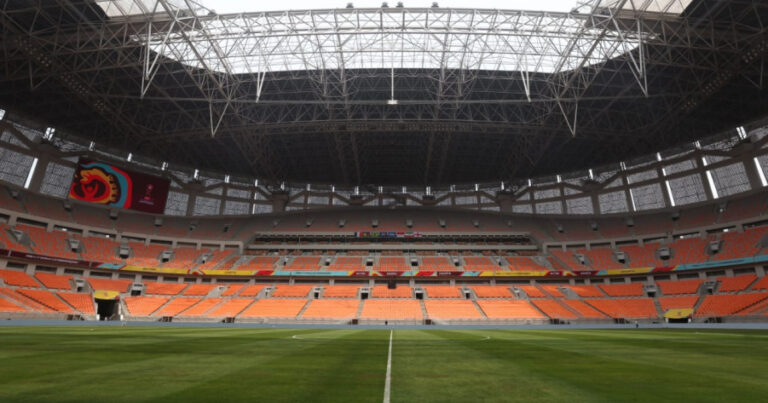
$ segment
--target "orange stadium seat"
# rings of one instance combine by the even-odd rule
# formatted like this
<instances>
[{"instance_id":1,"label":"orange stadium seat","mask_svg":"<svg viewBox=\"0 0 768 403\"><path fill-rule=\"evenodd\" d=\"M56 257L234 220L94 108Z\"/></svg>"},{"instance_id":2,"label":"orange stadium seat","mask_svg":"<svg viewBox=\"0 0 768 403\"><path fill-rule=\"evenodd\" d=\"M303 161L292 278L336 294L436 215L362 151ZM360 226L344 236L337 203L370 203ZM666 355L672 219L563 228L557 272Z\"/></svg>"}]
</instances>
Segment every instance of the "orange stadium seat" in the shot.
<instances>
[{"instance_id":1,"label":"orange stadium seat","mask_svg":"<svg viewBox=\"0 0 768 403\"><path fill-rule=\"evenodd\" d=\"M705 262L709 259L709 255L707 253L707 246L710 240L709 238L687 238L685 239L679 239L668 245L672 252L672 256L665 264L665 266L676 266L682 264L689 264Z\"/></svg>"},{"instance_id":2,"label":"orange stadium seat","mask_svg":"<svg viewBox=\"0 0 768 403\"><path fill-rule=\"evenodd\" d=\"M660 248L660 244L656 243L647 243L642 246L638 245L626 245L619 248L621 251L625 252L628 258L627 266L635 268L640 267L661 267L669 265L657 257L656 256L656 251Z\"/></svg>"},{"instance_id":3,"label":"orange stadium seat","mask_svg":"<svg viewBox=\"0 0 768 403\"><path fill-rule=\"evenodd\" d=\"M550 251L551 255L560 261L565 265L568 270L575 271L586 271L590 270L590 268L582 264L576 259L575 254L576 252L572 250L565 251L556 249L551 249Z\"/></svg>"},{"instance_id":4,"label":"orange stadium seat","mask_svg":"<svg viewBox=\"0 0 768 403\"><path fill-rule=\"evenodd\" d=\"M558 298L565 298L565 296L559 289L560 285L543 284L539 286L539 287L547 293L552 296Z\"/></svg>"},{"instance_id":5,"label":"orange stadium seat","mask_svg":"<svg viewBox=\"0 0 768 403\"><path fill-rule=\"evenodd\" d=\"M651 298L636 298L632 299L621 299L617 300L611 299L589 299L585 301L598 310L607 314L613 318L637 319L642 318L657 318L659 315Z\"/></svg>"},{"instance_id":6,"label":"orange stadium seat","mask_svg":"<svg viewBox=\"0 0 768 403\"><path fill-rule=\"evenodd\" d=\"M432 298L462 298L460 288L455 286L430 285L426 285L422 287L426 292L427 297Z\"/></svg>"},{"instance_id":7,"label":"orange stadium seat","mask_svg":"<svg viewBox=\"0 0 768 403\"><path fill-rule=\"evenodd\" d=\"M24 245L17 242L9 232L10 228L8 225L0 223L0 247L10 250L21 252L30 252L29 248Z\"/></svg>"},{"instance_id":8,"label":"orange stadium seat","mask_svg":"<svg viewBox=\"0 0 768 403\"><path fill-rule=\"evenodd\" d=\"M695 279L690 280L680 280L674 281L670 280L666 281L658 281L657 284L664 295L696 294L704 280Z\"/></svg>"},{"instance_id":9,"label":"orange stadium seat","mask_svg":"<svg viewBox=\"0 0 768 403\"><path fill-rule=\"evenodd\" d=\"M665 312L671 309L693 309L699 298L698 296L677 296L675 297L660 297L659 302L663 312Z\"/></svg>"},{"instance_id":10,"label":"orange stadium seat","mask_svg":"<svg viewBox=\"0 0 768 403\"><path fill-rule=\"evenodd\" d=\"M412 299L393 299L371 300L362 300L363 306L361 314L361 319L378 320L423 320L423 315L419 301Z\"/></svg>"},{"instance_id":11,"label":"orange stadium seat","mask_svg":"<svg viewBox=\"0 0 768 403\"><path fill-rule=\"evenodd\" d=\"M406 263L404 257L398 257L391 256L387 257L380 257L377 265L376 266L376 271L407 271L412 269Z\"/></svg>"},{"instance_id":12,"label":"orange stadium seat","mask_svg":"<svg viewBox=\"0 0 768 403\"><path fill-rule=\"evenodd\" d=\"M6 285L24 287L39 288L40 286L35 280L35 279L24 272L14 270L0 269L0 276L3 280Z\"/></svg>"},{"instance_id":13,"label":"orange stadium seat","mask_svg":"<svg viewBox=\"0 0 768 403\"><path fill-rule=\"evenodd\" d=\"M113 240L114 239L91 236L89 237L78 237L82 243L82 255L84 260L98 262L114 264L119 264L123 261L117 256L119 244Z\"/></svg>"},{"instance_id":14,"label":"orange stadium seat","mask_svg":"<svg viewBox=\"0 0 768 403\"><path fill-rule=\"evenodd\" d=\"M472 288L478 298L515 298L508 286L502 286L480 285L474 285L470 288Z\"/></svg>"},{"instance_id":15,"label":"orange stadium seat","mask_svg":"<svg viewBox=\"0 0 768 403\"><path fill-rule=\"evenodd\" d=\"M768 275L762 277L750 288L753 290L768 290Z\"/></svg>"},{"instance_id":16,"label":"orange stadium seat","mask_svg":"<svg viewBox=\"0 0 768 403\"><path fill-rule=\"evenodd\" d=\"M13 289L2 287L0 287L0 296L1 296L31 310L40 312L45 313L51 313L55 312L55 310L47 306L40 303L35 300L24 295Z\"/></svg>"},{"instance_id":17,"label":"orange stadium seat","mask_svg":"<svg viewBox=\"0 0 768 403\"><path fill-rule=\"evenodd\" d=\"M0 312L7 313L16 313L27 312L27 309L21 306L10 300L0 297Z\"/></svg>"},{"instance_id":18,"label":"orange stadium seat","mask_svg":"<svg viewBox=\"0 0 768 403\"><path fill-rule=\"evenodd\" d=\"M332 286L325 286L323 293L323 298L356 298L358 294L358 290L360 289L360 285L334 285Z\"/></svg>"},{"instance_id":19,"label":"orange stadium seat","mask_svg":"<svg viewBox=\"0 0 768 403\"><path fill-rule=\"evenodd\" d=\"M526 295L530 298L547 298L548 296L540 289L535 286L529 285L521 285L517 287L524 291Z\"/></svg>"},{"instance_id":20,"label":"orange stadium seat","mask_svg":"<svg viewBox=\"0 0 768 403\"><path fill-rule=\"evenodd\" d=\"M221 298L206 298L181 313L180 316L205 316L207 312L211 310L222 302L224 300Z\"/></svg>"},{"instance_id":21,"label":"orange stadium seat","mask_svg":"<svg viewBox=\"0 0 768 403\"><path fill-rule=\"evenodd\" d=\"M606 295L600 291L596 286L592 285L574 285L570 286L564 286L570 289L577 294L580 298L586 298L603 297Z\"/></svg>"},{"instance_id":22,"label":"orange stadium seat","mask_svg":"<svg viewBox=\"0 0 768 403\"><path fill-rule=\"evenodd\" d=\"M155 312L153 316L161 317L170 316L176 316L185 311L185 310L201 301L201 298L190 298L176 297L160 309Z\"/></svg>"},{"instance_id":23,"label":"orange stadium seat","mask_svg":"<svg viewBox=\"0 0 768 403\"><path fill-rule=\"evenodd\" d=\"M356 315L361 302L355 299L322 299L318 300L313 300L301 316L304 319L353 319Z\"/></svg>"},{"instance_id":24,"label":"orange stadium seat","mask_svg":"<svg viewBox=\"0 0 768 403\"><path fill-rule=\"evenodd\" d=\"M724 292L737 292L746 290L749 286L757 280L757 276L753 274L749 274L745 275L740 275L733 277L718 277L717 279L720 284L719 288L717 289L719 293Z\"/></svg>"},{"instance_id":25,"label":"orange stadium seat","mask_svg":"<svg viewBox=\"0 0 768 403\"><path fill-rule=\"evenodd\" d=\"M209 294L213 289L218 286L215 284L192 284L184 291L182 295L189 296L205 296Z\"/></svg>"},{"instance_id":26,"label":"orange stadium seat","mask_svg":"<svg viewBox=\"0 0 768 403\"><path fill-rule=\"evenodd\" d=\"M733 315L768 298L768 293L750 293L746 294L739 294L707 295L695 313L695 317L701 317L724 316Z\"/></svg>"},{"instance_id":27,"label":"orange stadium seat","mask_svg":"<svg viewBox=\"0 0 768 403\"><path fill-rule=\"evenodd\" d=\"M201 263L197 268L201 270L226 269L223 267L219 267L219 265L226 261L231 260L236 260L236 251L230 249L226 250L211 250L207 252L211 254L209 258L205 263Z\"/></svg>"},{"instance_id":28,"label":"orange stadium seat","mask_svg":"<svg viewBox=\"0 0 768 403\"><path fill-rule=\"evenodd\" d=\"M197 250L195 248L185 247L181 247L173 249L173 257L167 262L163 264L163 267L189 269L197 265L197 261L203 253L209 252L207 249Z\"/></svg>"},{"instance_id":29,"label":"orange stadium seat","mask_svg":"<svg viewBox=\"0 0 768 403\"><path fill-rule=\"evenodd\" d=\"M242 297L254 297L258 295L266 286L267 285L261 284L257 284L253 285L249 285L240 291L239 296Z\"/></svg>"},{"instance_id":30,"label":"orange stadium seat","mask_svg":"<svg viewBox=\"0 0 768 403\"><path fill-rule=\"evenodd\" d=\"M712 256L712 260L723 260L732 259L755 256L759 253L762 248L760 241L768 232L768 226L745 229L744 233L734 232L722 233L722 248L719 253Z\"/></svg>"},{"instance_id":31,"label":"orange stadium seat","mask_svg":"<svg viewBox=\"0 0 768 403\"><path fill-rule=\"evenodd\" d=\"M477 308L473 302L468 300L451 300L429 299L424 301L427 313L427 317L431 319L446 320L475 319L482 319L483 315Z\"/></svg>"},{"instance_id":32,"label":"orange stadium seat","mask_svg":"<svg viewBox=\"0 0 768 403\"><path fill-rule=\"evenodd\" d=\"M315 271L319 269L320 261L321 257L317 256L301 256L294 258L294 260L285 267L285 270L290 271Z\"/></svg>"},{"instance_id":33,"label":"orange stadium seat","mask_svg":"<svg viewBox=\"0 0 768 403\"><path fill-rule=\"evenodd\" d=\"M207 316L212 317L234 317L241 313L245 309L255 301L252 299L238 298L234 298L225 302L217 307L212 311L207 314Z\"/></svg>"},{"instance_id":34,"label":"orange stadium seat","mask_svg":"<svg viewBox=\"0 0 768 403\"><path fill-rule=\"evenodd\" d=\"M221 294L222 297L228 297L236 295L241 291L245 290L248 286L247 285L239 284L221 284L221 283L218 285L222 286L222 285L227 287Z\"/></svg>"},{"instance_id":35,"label":"orange stadium seat","mask_svg":"<svg viewBox=\"0 0 768 403\"><path fill-rule=\"evenodd\" d=\"M530 257L526 256L507 256L506 259L509 266L509 270L516 271L545 271L550 269L540 264L535 261Z\"/></svg>"},{"instance_id":36,"label":"orange stadium seat","mask_svg":"<svg viewBox=\"0 0 768 403\"><path fill-rule=\"evenodd\" d=\"M312 289L316 287L315 285L309 285L305 284L295 285L280 284L276 286L276 289L272 293L272 297L280 297L297 298L306 297Z\"/></svg>"},{"instance_id":37,"label":"orange stadium seat","mask_svg":"<svg viewBox=\"0 0 768 403\"><path fill-rule=\"evenodd\" d=\"M256 256L245 264L234 267L234 269L239 270L250 270L254 271L267 270L273 270L275 264L280 258L276 256Z\"/></svg>"},{"instance_id":38,"label":"orange stadium seat","mask_svg":"<svg viewBox=\"0 0 768 403\"><path fill-rule=\"evenodd\" d=\"M77 310L84 314L91 315L95 315L96 311L94 305L94 300L91 294L79 293L72 293L58 292L57 294L61 299L65 301L71 306Z\"/></svg>"},{"instance_id":39,"label":"orange stadium seat","mask_svg":"<svg viewBox=\"0 0 768 403\"><path fill-rule=\"evenodd\" d=\"M37 272L39 273L35 273L35 278L48 289L68 290L72 288L72 276L66 275L58 275L51 273Z\"/></svg>"},{"instance_id":40,"label":"orange stadium seat","mask_svg":"<svg viewBox=\"0 0 768 403\"><path fill-rule=\"evenodd\" d=\"M238 316L240 317L249 318L295 318L309 301L305 299L259 299Z\"/></svg>"},{"instance_id":41,"label":"orange stadium seat","mask_svg":"<svg viewBox=\"0 0 768 403\"><path fill-rule=\"evenodd\" d=\"M503 270L500 266L492 261L488 257L470 256L464 256L463 259L465 263L463 267L465 271L490 271Z\"/></svg>"},{"instance_id":42,"label":"orange stadium seat","mask_svg":"<svg viewBox=\"0 0 768 403\"><path fill-rule=\"evenodd\" d=\"M354 271L365 270L361 257L347 256L337 257L327 268L327 270L332 271Z\"/></svg>"},{"instance_id":43,"label":"orange stadium seat","mask_svg":"<svg viewBox=\"0 0 768 403\"><path fill-rule=\"evenodd\" d=\"M124 298L125 303L129 314L135 316L149 316L163 305L168 302L170 298L166 297L158 297L137 296L133 297L128 297Z\"/></svg>"},{"instance_id":44,"label":"orange stadium seat","mask_svg":"<svg viewBox=\"0 0 768 403\"><path fill-rule=\"evenodd\" d=\"M372 288L370 298L413 298L412 290L409 286L399 285L394 289L390 289L386 286L382 285L377 285Z\"/></svg>"},{"instance_id":45,"label":"orange stadium seat","mask_svg":"<svg viewBox=\"0 0 768 403\"><path fill-rule=\"evenodd\" d=\"M74 312L70 306L65 303L54 294L46 290L19 289L17 292L57 312L66 313L70 314Z\"/></svg>"},{"instance_id":46,"label":"orange stadium seat","mask_svg":"<svg viewBox=\"0 0 768 403\"><path fill-rule=\"evenodd\" d=\"M440 256L432 256L430 257L422 257L422 261L419 267L419 270L430 271L454 271L458 269L456 267L448 258Z\"/></svg>"},{"instance_id":47,"label":"orange stadium seat","mask_svg":"<svg viewBox=\"0 0 768 403\"><path fill-rule=\"evenodd\" d=\"M145 288L144 289L144 293L148 295L177 295L183 291L188 285L184 283L166 283L162 282L144 281Z\"/></svg>"},{"instance_id":48,"label":"orange stadium seat","mask_svg":"<svg viewBox=\"0 0 768 403\"><path fill-rule=\"evenodd\" d=\"M529 301L519 300L478 300L477 302L486 316L490 319L544 319L546 317L532 306Z\"/></svg>"},{"instance_id":49,"label":"orange stadium seat","mask_svg":"<svg viewBox=\"0 0 768 403\"><path fill-rule=\"evenodd\" d=\"M625 266L614 259L613 256L614 251L609 248L594 248L590 250L582 249L576 252L584 254L587 259L590 263L590 267L596 270L607 270L623 268Z\"/></svg>"},{"instance_id":50,"label":"orange stadium seat","mask_svg":"<svg viewBox=\"0 0 768 403\"><path fill-rule=\"evenodd\" d=\"M79 259L78 255L71 250L67 241L67 232L55 230L51 232L47 232L44 228L35 227L26 225L18 225L17 228L27 233L32 241L31 247L34 252L43 255L60 257L70 259Z\"/></svg>"},{"instance_id":51,"label":"orange stadium seat","mask_svg":"<svg viewBox=\"0 0 768 403\"><path fill-rule=\"evenodd\" d=\"M639 297L644 296L643 284L639 283L631 283L629 284L602 284L598 285L608 296L615 297L628 297L635 296Z\"/></svg>"},{"instance_id":52,"label":"orange stadium seat","mask_svg":"<svg viewBox=\"0 0 768 403\"><path fill-rule=\"evenodd\" d=\"M580 300L568 300L566 299L561 301L569 308L580 315L581 317L589 319L602 319L606 318L606 316L593 308L593 307L587 304Z\"/></svg>"},{"instance_id":53,"label":"orange stadium seat","mask_svg":"<svg viewBox=\"0 0 768 403\"><path fill-rule=\"evenodd\" d=\"M132 256L126 259L126 264L131 265L149 267L156 267L160 265L159 257L162 253L170 248L170 246L153 244L147 245L137 242L129 242L128 245L132 252Z\"/></svg>"},{"instance_id":54,"label":"orange stadium seat","mask_svg":"<svg viewBox=\"0 0 768 403\"><path fill-rule=\"evenodd\" d=\"M568 320L572 319L576 319L579 317L577 315L569 310L559 302L557 300L547 299L535 299L530 302L549 317L553 319L563 319Z\"/></svg>"}]
</instances>

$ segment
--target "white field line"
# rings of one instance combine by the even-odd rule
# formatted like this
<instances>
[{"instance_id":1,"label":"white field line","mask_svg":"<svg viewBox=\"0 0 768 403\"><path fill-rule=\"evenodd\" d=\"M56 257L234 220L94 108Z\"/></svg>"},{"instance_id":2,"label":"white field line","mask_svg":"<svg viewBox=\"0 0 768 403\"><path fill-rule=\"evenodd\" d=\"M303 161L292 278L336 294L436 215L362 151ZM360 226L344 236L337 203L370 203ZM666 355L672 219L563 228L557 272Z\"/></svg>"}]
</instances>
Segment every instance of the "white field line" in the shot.
<instances>
[{"instance_id":1,"label":"white field line","mask_svg":"<svg viewBox=\"0 0 768 403\"><path fill-rule=\"evenodd\" d=\"M393 331L391 330L390 332L388 356L386 374L385 384L384 391L383 403L390 403L391 381L391 371L392 351Z\"/></svg>"}]
</instances>

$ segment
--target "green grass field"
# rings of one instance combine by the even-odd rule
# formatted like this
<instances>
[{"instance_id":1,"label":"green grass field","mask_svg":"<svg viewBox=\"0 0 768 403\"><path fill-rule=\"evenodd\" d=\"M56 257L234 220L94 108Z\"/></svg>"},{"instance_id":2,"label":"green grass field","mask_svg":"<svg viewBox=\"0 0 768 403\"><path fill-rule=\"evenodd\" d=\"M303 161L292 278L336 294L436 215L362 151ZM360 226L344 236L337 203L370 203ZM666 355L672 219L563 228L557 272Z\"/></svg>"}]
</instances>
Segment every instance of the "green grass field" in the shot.
<instances>
[{"instance_id":1,"label":"green grass field","mask_svg":"<svg viewBox=\"0 0 768 403\"><path fill-rule=\"evenodd\" d=\"M0 402L42 401L103 402L133 401L318 401L383 402L390 330L322 330L125 327L0 327ZM574 401L714 401L765 401L768 391L768 331L640 329L618 330L395 330L393 336L391 386L391 402Z\"/></svg>"}]
</instances>

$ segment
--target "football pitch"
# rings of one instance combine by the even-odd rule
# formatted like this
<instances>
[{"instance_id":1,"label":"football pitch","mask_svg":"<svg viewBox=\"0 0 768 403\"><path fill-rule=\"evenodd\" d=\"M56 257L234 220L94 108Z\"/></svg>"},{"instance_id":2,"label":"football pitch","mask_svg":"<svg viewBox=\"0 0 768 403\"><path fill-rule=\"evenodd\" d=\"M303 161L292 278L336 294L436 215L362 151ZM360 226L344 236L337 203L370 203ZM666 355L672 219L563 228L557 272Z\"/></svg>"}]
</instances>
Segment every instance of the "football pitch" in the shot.
<instances>
[{"instance_id":1,"label":"football pitch","mask_svg":"<svg viewBox=\"0 0 768 403\"><path fill-rule=\"evenodd\" d=\"M643 329L585 330L416 330L217 328L163 327L76 327L0 327L0 402L44 401L99 402L145 401L372 402L471 402L518 401L524 402L623 401L649 402L654 401L765 401L768 391L768 330Z\"/></svg>"}]
</instances>

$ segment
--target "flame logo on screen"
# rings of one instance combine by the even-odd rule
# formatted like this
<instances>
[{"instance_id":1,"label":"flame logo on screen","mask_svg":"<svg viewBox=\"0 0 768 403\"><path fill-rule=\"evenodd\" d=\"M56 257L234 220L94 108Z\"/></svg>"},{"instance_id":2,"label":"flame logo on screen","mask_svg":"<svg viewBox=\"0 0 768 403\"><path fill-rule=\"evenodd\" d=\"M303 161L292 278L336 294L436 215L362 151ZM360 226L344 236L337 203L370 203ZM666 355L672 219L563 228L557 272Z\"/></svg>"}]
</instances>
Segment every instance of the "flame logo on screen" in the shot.
<instances>
[{"instance_id":1,"label":"flame logo on screen","mask_svg":"<svg viewBox=\"0 0 768 403\"><path fill-rule=\"evenodd\" d=\"M129 208L131 203L132 182L128 174L110 165L99 163L84 163L76 170L75 175L70 191L70 197L78 200L95 203L110 205L123 208Z\"/></svg>"}]
</instances>

